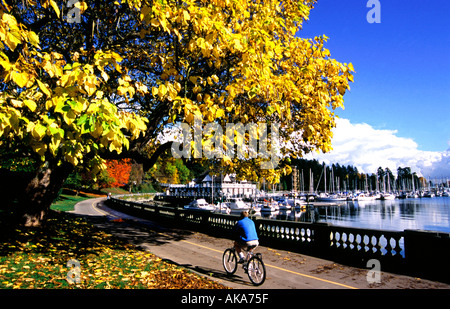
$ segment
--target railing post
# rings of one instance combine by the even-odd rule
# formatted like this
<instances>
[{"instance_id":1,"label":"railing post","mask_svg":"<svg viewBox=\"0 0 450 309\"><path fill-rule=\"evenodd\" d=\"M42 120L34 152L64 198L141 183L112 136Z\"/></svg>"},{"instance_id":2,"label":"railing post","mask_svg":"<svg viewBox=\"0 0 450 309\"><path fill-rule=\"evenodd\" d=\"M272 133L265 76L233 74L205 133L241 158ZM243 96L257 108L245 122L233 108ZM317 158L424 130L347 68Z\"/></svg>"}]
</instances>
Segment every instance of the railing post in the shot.
<instances>
[{"instance_id":1,"label":"railing post","mask_svg":"<svg viewBox=\"0 0 450 309\"><path fill-rule=\"evenodd\" d=\"M330 234L331 232L329 223L315 223L313 224L314 228L314 243L313 250L320 256L325 257L330 255Z\"/></svg>"},{"instance_id":2,"label":"railing post","mask_svg":"<svg viewBox=\"0 0 450 309\"><path fill-rule=\"evenodd\" d=\"M408 264L409 271L419 276L424 276L443 281L450 282L450 234L438 232L418 230L405 230L404 238L405 246L405 257Z\"/></svg>"}]
</instances>

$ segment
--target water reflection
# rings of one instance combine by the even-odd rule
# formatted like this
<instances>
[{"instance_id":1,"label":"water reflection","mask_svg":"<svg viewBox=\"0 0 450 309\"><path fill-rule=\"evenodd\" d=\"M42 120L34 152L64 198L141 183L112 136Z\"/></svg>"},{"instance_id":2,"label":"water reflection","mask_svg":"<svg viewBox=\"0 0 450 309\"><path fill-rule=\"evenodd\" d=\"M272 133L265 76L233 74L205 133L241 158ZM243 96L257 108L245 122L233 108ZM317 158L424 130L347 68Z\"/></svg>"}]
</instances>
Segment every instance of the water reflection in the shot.
<instances>
[{"instance_id":1,"label":"water reflection","mask_svg":"<svg viewBox=\"0 0 450 309\"><path fill-rule=\"evenodd\" d=\"M273 216L268 215L264 217L273 219L294 221L301 222L328 222L336 225L353 227L402 231L406 229L417 229L450 232L450 197L436 197L434 198L401 199L380 201L381 200L369 201L358 201L347 202L337 206L322 206L317 204L312 207L308 207L301 211L285 211Z\"/></svg>"}]
</instances>

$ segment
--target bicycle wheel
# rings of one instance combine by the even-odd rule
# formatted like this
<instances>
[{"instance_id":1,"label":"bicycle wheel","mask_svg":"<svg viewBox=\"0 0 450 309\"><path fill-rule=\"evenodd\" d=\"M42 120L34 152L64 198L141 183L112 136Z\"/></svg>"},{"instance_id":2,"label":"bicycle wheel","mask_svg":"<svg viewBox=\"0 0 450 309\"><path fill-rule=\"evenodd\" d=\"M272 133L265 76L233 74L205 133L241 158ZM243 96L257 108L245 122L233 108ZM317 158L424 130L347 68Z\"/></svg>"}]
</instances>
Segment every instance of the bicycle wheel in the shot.
<instances>
[{"instance_id":1,"label":"bicycle wheel","mask_svg":"<svg viewBox=\"0 0 450 309\"><path fill-rule=\"evenodd\" d=\"M237 262L237 258L236 254L234 250L230 248L229 248L224 251L224 252L222 260L223 264L223 266L228 275L231 275L235 273L237 269L238 264Z\"/></svg>"},{"instance_id":2,"label":"bicycle wheel","mask_svg":"<svg viewBox=\"0 0 450 309\"><path fill-rule=\"evenodd\" d=\"M262 259L257 256L252 256L248 262L247 269L248 275L250 280L254 285L258 286L263 284L266 278L266 271L265 266L262 260Z\"/></svg>"}]
</instances>

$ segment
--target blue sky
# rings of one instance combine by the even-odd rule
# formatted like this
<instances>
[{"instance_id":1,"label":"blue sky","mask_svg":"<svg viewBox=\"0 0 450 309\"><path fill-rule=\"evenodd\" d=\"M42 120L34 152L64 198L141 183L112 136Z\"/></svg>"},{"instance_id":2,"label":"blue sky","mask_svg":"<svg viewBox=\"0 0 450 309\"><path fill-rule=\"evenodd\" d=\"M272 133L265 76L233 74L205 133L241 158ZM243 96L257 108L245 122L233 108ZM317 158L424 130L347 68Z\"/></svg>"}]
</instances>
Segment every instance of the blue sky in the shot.
<instances>
[{"instance_id":1,"label":"blue sky","mask_svg":"<svg viewBox=\"0 0 450 309\"><path fill-rule=\"evenodd\" d=\"M300 36L307 37L324 34L330 37L326 47L330 49L332 57L341 62L352 62L356 70L355 79L350 93L345 96L345 110L337 112L339 116L355 122L365 122L377 128L392 129L398 130L398 136L413 138L422 150L443 151L449 147L450 133L450 1L379 0L381 7L381 24L367 23L366 16L370 9L366 7L367 0L319 0L315 8L311 11L310 20L306 22Z\"/></svg>"},{"instance_id":2,"label":"blue sky","mask_svg":"<svg viewBox=\"0 0 450 309\"><path fill-rule=\"evenodd\" d=\"M325 46L330 50L332 58L345 63L351 62L355 69L355 82L351 84L351 91L344 96L345 110L337 109L336 114L354 124L368 124L374 132L389 132L392 137L403 139L414 144L412 148L417 151L442 154L450 149L450 0L429 1L409 0L380 0L381 23L369 23L366 17L371 8L367 6L368 0L318 0L316 6L311 12L309 21L304 24L303 29L298 35L305 38L324 34L330 38Z\"/></svg>"}]
</instances>

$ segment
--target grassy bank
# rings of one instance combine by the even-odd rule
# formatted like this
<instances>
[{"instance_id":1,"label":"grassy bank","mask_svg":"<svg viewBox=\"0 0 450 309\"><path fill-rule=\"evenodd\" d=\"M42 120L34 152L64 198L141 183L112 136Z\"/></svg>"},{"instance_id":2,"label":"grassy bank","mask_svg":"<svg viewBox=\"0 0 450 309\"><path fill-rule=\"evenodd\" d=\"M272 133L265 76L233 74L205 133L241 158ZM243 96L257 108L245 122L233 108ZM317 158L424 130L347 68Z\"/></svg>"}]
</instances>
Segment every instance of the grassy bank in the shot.
<instances>
[{"instance_id":1,"label":"grassy bank","mask_svg":"<svg viewBox=\"0 0 450 309\"><path fill-rule=\"evenodd\" d=\"M0 236L0 288L97 288L101 289L110 288L162 288L166 289L191 288L224 288L223 286L182 268L163 261L152 254L138 249L96 228L84 220L62 212L53 211L45 228L34 229L2 226L2 232ZM60 200L56 202L52 209L69 209L77 202L90 196L75 196L63 194ZM68 261L72 266L79 264L79 268L68 268ZM78 280L78 283L70 283Z\"/></svg>"},{"instance_id":2,"label":"grassy bank","mask_svg":"<svg viewBox=\"0 0 450 309\"><path fill-rule=\"evenodd\" d=\"M76 194L75 191L65 190L64 189L64 193L59 196L56 200L51 206L51 209L54 210L63 212L66 211L73 211L74 209L75 204L83 200L97 197L93 195L85 193L80 193Z\"/></svg>"}]
</instances>

